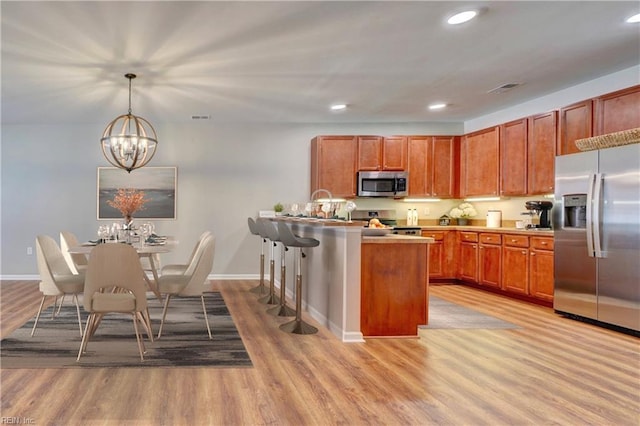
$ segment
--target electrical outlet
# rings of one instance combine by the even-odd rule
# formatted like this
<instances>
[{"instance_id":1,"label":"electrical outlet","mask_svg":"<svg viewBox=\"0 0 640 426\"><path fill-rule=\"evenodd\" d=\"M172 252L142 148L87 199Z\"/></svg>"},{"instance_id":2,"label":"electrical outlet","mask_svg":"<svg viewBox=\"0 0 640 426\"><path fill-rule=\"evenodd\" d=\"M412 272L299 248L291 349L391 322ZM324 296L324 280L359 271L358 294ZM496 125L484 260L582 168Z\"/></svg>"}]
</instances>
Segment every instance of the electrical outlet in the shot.
<instances>
[{"instance_id":1,"label":"electrical outlet","mask_svg":"<svg viewBox=\"0 0 640 426\"><path fill-rule=\"evenodd\" d=\"M27 253L27 255L33 255L33 248L31 247L27 247L26 251Z\"/></svg>"},{"instance_id":2,"label":"electrical outlet","mask_svg":"<svg viewBox=\"0 0 640 426\"><path fill-rule=\"evenodd\" d=\"M428 207L424 207L423 210L423 214L428 215L430 214L430 209Z\"/></svg>"}]
</instances>

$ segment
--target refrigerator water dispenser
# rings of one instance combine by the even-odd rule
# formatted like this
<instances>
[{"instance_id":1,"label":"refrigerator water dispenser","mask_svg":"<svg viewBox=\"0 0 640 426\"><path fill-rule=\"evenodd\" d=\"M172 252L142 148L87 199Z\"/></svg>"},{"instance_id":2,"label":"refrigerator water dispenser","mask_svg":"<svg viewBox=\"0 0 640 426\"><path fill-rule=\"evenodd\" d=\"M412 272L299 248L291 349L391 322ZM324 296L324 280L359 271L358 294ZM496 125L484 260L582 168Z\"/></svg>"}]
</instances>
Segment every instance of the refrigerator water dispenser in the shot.
<instances>
[{"instance_id":1,"label":"refrigerator water dispenser","mask_svg":"<svg viewBox=\"0 0 640 426\"><path fill-rule=\"evenodd\" d=\"M586 228L586 214L587 194L570 194L563 196L564 214L564 228Z\"/></svg>"}]
</instances>

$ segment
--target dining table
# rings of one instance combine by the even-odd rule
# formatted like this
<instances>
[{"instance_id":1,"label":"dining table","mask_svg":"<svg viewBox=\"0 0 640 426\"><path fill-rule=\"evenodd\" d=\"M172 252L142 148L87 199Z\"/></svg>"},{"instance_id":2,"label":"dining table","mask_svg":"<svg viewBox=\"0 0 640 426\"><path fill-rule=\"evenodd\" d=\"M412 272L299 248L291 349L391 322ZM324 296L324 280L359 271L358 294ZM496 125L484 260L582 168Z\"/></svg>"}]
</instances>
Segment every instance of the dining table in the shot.
<instances>
[{"instance_id":1,"label":"dining table","mask_svg":"<svg viewBox=\"0 0 640 426\"><path fill-rule=\"evenodd\" d=\"M154 259L157 255L171 252L177 245L177 241L171 237L165 237L161 242L151 243L136 243L132 245L136 250L140 258L146 258L149 262L152 278L144 273L144 278L149 288L161 302L162 300L158 287L159 271L159 266ZM70 247L67 252L74 254L83 254L89 256L92 249L99 243L95 242L85 242L78 246ZM125 244L122 242L108 241L100 244Z\"/></svg>"}]
</instances>

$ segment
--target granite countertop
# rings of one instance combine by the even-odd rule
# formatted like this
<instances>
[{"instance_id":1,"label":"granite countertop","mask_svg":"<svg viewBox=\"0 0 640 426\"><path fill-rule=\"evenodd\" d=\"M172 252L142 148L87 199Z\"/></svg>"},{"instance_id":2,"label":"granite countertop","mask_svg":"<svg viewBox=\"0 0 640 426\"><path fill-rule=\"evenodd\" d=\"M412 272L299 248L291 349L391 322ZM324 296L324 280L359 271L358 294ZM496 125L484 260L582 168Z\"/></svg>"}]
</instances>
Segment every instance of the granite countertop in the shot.
<instances>
[{"instance_id":1,"label":"granite countertop","mask_svg":"<svg viewBox=\"0 0 640 426\"><path fill-rule=\"evenodd\" d=\"M408 244L427 244L432 243L436 240L430 237L424 237L407 235L389 234L379 236L362 236L362 243L389 244L395 244L399 243Z\"/></svg>"},{"instance_id":2,"label":"granite countertop","mask_svg":"<svg viewBox=\"0 0 640 426\"><path fill-rule=\"evenodd\" d=\"M450 230L460 231L481 232L504 233L514 233L532 236L554 236L554 230L546 230L524 229L512 227L508 227L492 228L484 226L463 226L453 225L445 226L433 225L431 226L419 226L423 230L429 230L433 231Z\"/></svg>"}]
</instances>

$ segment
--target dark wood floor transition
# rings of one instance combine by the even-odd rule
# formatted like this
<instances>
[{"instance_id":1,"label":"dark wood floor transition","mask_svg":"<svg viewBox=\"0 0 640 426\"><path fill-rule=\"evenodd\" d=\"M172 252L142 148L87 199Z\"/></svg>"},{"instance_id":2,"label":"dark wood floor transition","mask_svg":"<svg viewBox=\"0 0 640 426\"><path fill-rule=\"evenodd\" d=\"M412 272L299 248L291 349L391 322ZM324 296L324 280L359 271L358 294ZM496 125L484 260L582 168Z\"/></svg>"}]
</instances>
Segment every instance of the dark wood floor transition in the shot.
<instances>
[{"instance_id":1,"label":"dark wood floor transition","mask_svg":"<svg viewBox=\"0 0 640 426\"><path fill-rule=\"evenodd\" d=\"M2 422L15 417L41 425L300 425L544 425L637 425L640 418L640 346L637 338L557 316L553 310L459 285L432 286L430 294L492 315L520 326L514 329L437 329L425 331L420 339L378 339L345 345L323 327L317 335L302 336L285 334L277 328L285 319L273 318L249 291L256 281L214 281L212 288L221 291L253 361L254 368L222 369L187 368L147 369L1 369ZM1 291L1 333L4 338L36 313L40 297L36 282L2 281Z\"/></svg>"}]
</instances>

